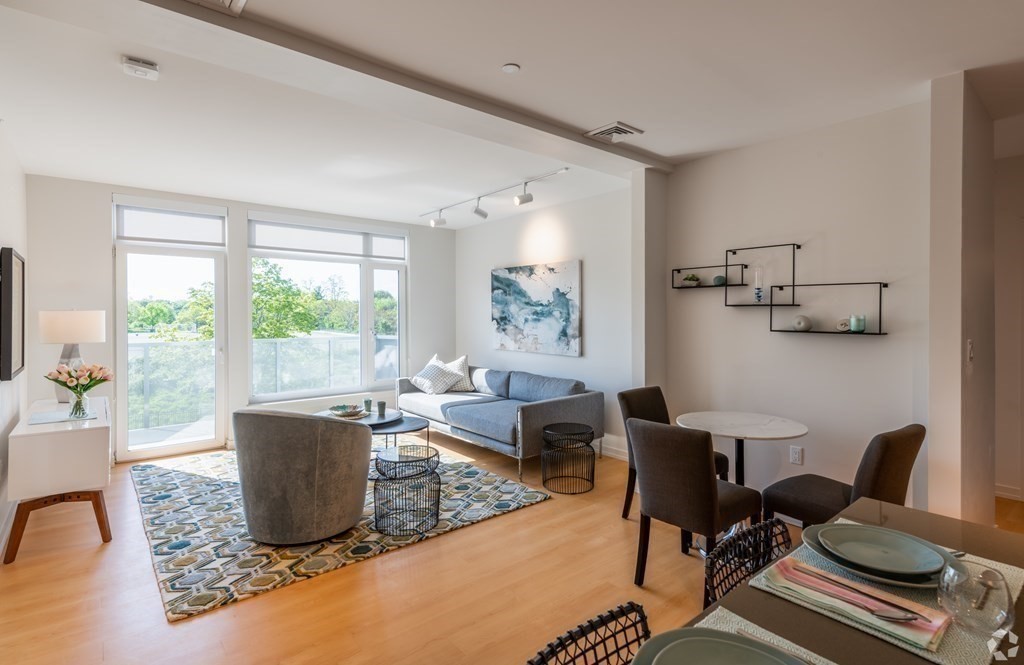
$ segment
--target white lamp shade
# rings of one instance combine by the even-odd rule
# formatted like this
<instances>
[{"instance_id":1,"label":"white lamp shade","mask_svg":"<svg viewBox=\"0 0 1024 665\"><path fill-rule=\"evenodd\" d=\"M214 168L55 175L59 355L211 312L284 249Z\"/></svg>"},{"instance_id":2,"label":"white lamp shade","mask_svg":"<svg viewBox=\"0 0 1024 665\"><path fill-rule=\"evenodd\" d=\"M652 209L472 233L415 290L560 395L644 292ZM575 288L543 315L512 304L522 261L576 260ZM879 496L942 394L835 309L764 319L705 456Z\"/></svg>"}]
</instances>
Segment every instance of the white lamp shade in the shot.
<instances>
[{"instance_id":1,"label":"white lamp shade","mask_svg":"<svg viewBox=\"0 0 1024 665\"><path fill-rule=\"evenodd\" d=\"M102 310L64 310L60 311L39 311L39 335L41 343L68 344L91 343L102 343L106 341L106 312Z\"/></svg>"}]
</instances>

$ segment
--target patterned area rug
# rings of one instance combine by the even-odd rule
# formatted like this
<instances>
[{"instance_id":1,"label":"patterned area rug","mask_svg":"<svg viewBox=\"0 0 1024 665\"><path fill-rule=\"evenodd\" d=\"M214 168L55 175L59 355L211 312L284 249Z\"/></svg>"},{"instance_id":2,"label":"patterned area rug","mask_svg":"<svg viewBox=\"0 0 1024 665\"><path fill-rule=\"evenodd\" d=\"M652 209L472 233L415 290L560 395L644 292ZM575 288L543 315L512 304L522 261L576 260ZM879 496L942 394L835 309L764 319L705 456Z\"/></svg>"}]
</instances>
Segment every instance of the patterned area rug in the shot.
<instances>
[{"instance_id":1,"label":"patterned area rug","mask_svg":"<svg viewBox=\"0 0 1024 665\"><path fill-rule=\"evenodd\" d=\"M329 540L300 546L277 547L260 544L249 538L243 513L234 451L228 451L133 466L131 470L168 622L180 620L349 565L383 553L549 499L547 494L465 463L443 458L438 470L442 480L440 518L436 528L424 534L409 536L386 536L373 530L373 483L369 485L363 518L355 527Z\"/></svg>"}]
</instances>

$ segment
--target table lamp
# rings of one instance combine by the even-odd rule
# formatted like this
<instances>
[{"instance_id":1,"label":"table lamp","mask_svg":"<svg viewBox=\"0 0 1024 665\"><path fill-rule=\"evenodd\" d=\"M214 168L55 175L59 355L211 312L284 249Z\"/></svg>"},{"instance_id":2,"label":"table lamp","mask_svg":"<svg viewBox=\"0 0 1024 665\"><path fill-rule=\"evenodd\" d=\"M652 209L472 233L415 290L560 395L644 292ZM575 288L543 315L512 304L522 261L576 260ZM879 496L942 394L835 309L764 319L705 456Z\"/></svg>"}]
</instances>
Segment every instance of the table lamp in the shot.
<instances>
[{"instance_id":1,"label":"table lamp","mask_svg":"<svg viewBox=\"0 0 1024 665\"><path fill-rule=\"evenodd\" d=\"M102 310L59 310L59 311L39 311L39 337L41 343L64 344L59 362L73 368L77 368L83 365L79 347L79 343L106 343L106 312ZM58 402L69 403L70 391L60 386L55 386Z\"/></svg>"}]
</instances>

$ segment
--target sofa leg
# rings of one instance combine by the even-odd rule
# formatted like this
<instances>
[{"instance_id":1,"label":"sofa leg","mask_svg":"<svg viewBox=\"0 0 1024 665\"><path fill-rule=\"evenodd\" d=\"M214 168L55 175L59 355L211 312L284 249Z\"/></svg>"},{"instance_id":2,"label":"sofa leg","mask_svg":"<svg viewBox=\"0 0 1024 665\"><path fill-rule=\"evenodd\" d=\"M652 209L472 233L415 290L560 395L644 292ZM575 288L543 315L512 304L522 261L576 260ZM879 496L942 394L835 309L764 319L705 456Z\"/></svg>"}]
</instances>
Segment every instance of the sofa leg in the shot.
<instances>
[{"instance_id":1,"label":"sofa leg","mask_svg":"<svg viewBox=\"0 0 1024 665\"><path fill-rule=\"evenodd\" d=\"M522 458L518 458L518 476L519 482L522 482L523 478L523 462Z\"/></svg>"}]
</instances>

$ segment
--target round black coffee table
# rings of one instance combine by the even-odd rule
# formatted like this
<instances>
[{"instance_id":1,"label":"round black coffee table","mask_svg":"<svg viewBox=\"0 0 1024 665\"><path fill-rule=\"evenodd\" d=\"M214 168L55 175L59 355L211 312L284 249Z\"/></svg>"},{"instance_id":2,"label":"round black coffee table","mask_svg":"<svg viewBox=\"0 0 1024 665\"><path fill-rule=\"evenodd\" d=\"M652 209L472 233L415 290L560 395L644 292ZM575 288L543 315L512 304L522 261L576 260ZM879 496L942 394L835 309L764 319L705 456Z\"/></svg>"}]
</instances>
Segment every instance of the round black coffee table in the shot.
<instances>
[{"instance_id":1,"label":"round black coffee table","mask_svg":"<svg viewBox=\"0 0 1024 665\"><path fill-rule=\"evenodd\" d=\"M435 527L439 520L439 505L441 480L437 470L439 463L439 452L427 445L397 445L378 452L375 464L378 475L374 482L374 509L376 530L387 535L412 535L421 534Z\"/></svg>"},{"instance_id":2,"label":"round black coffee table","mask_svg":"<svg viewBox=\"0 0 1024 665\"><path fill-rule=\"evenodd\" d=\"M427 419L403 413L401 419L392 422L384 423L377 425L370 425L373 435L383 435L385 438L385 448L388 444L388 437L392 436L396 447L398 443L398 435L416 432L426 429L426 439L428 446L430 441L430 433L429 422Z\"/></svg>"}]
</instances>

